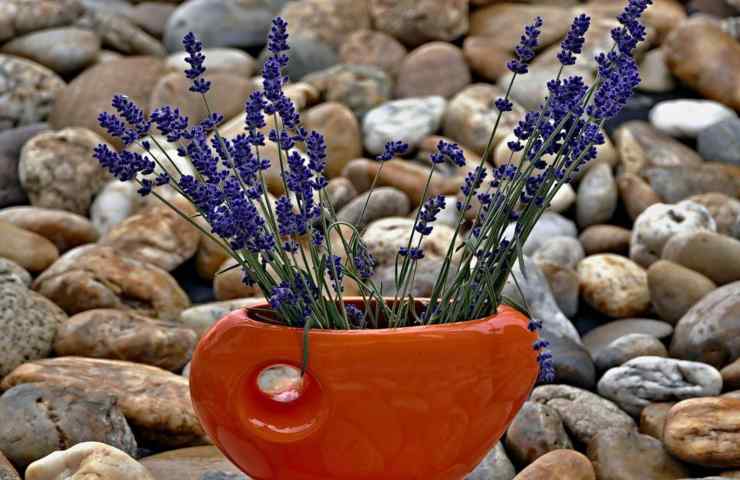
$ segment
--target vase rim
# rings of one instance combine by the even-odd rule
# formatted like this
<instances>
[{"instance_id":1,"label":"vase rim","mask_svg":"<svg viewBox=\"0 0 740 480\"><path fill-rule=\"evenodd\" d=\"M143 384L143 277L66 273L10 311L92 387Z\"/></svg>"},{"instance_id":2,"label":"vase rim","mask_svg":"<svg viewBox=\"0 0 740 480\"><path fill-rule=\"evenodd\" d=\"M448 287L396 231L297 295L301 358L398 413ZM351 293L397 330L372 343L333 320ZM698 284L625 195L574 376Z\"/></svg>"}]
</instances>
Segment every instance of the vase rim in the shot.
<instances>
[{"instance_id":1,"label":"vase rim","mask_svg":"<svg viewBox=\"0 0 740 480\"><path fill-rule=\"evenodd\" d=\"M474 326L485 323L505 312L517 313L528 319L525 314L510 306L501 304L496 313L482 318L442 324L420 325L397 327L354 329L339 329L311 328L310 335L330 336L339 335L385 334L406 332L410 333L433 330L453 330L457 328ZM244 320L248 322L253 326L284 331L303 331L304 327L296 327L267 322L259 320L250 315L252 311L260 309L271 309L269 302L265 302L238 309L235 313L244 315ZM344 297L343 303L363 302L362 297ZM419 297L414 300L418 303L424 303L428 298ZM384 297L385 300L393 300L393 297Z\"/></svg>"}]
</instances>

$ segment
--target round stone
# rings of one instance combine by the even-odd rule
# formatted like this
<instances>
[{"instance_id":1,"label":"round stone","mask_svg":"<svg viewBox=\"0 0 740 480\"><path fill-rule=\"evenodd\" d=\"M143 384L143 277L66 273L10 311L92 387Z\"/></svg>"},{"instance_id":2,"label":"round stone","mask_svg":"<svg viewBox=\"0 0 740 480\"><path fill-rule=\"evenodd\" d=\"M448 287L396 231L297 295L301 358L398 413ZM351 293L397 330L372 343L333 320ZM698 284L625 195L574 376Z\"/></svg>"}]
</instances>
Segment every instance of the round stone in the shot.
<instances>
[{"instance_id":1,"label":"round stone","mask_svg":"<svg viewBox=\"0 0 740 480\"><path fill-rule=\"evenodd\" d=\"M445 42L431 42L423 45L413 50L406 56L401 64L395 88L395 96L401 98L431 96L435 95L448 98L454 95L471 83L471 75L460 48ZM438 76L439 71L444 71L446 75Z\"/></svg>"},{"instance_id":2,"label":"round stone","mask_svg":"<svg viewBox=\"0 0 740 480\"><path fill-rule=\"evenodd\" d=\"M0 221L0 258L5 258L17 263L22 267L31 272L40 272L44 270L57 260L59 256L59 252L55 245L45 238L37 234L18 227L5 221Z\"/></svg>"},{"instance_id":3,"label":"round stone","mask_svg":"<svg viewBox=\"0 0 740 480\"><path fill-rule=\"evenodd\" d=\"M716 223L718 233L740 239L740 201L725 194L715 192L711 192L690 197L688 200L703 205L710 213Z\"/></svg>"},{"instance_id":4,"label":"round stone","mask_svg":"<svg viewBox=\"0 0 740 480\"><path fill-rule=\"evenodd\" d=\"M647 282L647 274L640 266L624 257L612 254L599 254L587 257L579 263L577 268L583 297L592 307L605 314L615 318L622 318L640 315L646 312L650 306L650 297Z\"/></svg>"},{"instance_id":5,"label":"round stone","mask_svg":"<svg viewBox=\"0 0 740 480\"><path fill-rule=\"evenodd\" d=\"M358 196L347 204L344 208L337 213L337 220L347 222L354 225L361 231L368 224L381 219L389 217L402 217L407 215L410 211L410 203L406 194L396 188L390 187L379 187L370 192Z\"/></svg>"},{"instance_id":6,"label":"round stone","mask_svg":"<svg viewBox=\"0 0 740 480\"><path fill-rule=\"evenodd\" d=\"M417 46L433 40L451 41L466 33L468 29L468 2L464 0L397 0L390 2L383 0L370 0L369 4L371 16L375 28L392 36L409 46Z\"/></svg>"},{"instance_id":7,"label":"round stone","mask_svg":"<svg viewBox=\"0 0 740 480\"><path fill-rule=\"evenodd\" d=\"M249 78L255 73L256 67L256 61L247 53L241 50L233 48L204 48L202 52L207 59L207 70L209 78L212 74L221 73L234 75L244 78ZM173 73L177 73L182 75L185 70L191 67L185 60L190 55L186 52L174 53L167 57L166 64L166 68Z\"/></svg>"},{"instance_id":8,"label":"round stone","mask_svg":"<svg viewBox=\"0 0 740 480\"><path fill-rule=\"evenodd\" d=\"M447 103L444 98L437 96L403 99L386 103L368 112L363 121L364 144L366 149L373 154L377 155L383 152L385 144L390 141L402 141L407 143L410 149L414 149L425 137L433 133L439 128Z\"/></svg>"},{"instance_id":9,"label":"round stone","mask_svg":"<svg viewBox=\"0 0 740 480\"><path fill-rule=\"evenodd\" d=\"M641 334L647 335L665 341L673 334L673 327L668 323L656 320L634 318L636 319L626 319L609 322L594 329L583 336L583 344L589 351L593 358L597 358L611 344L621 338L628 335Z\"/></svg>"},{"instance_id":10,"label":"round stone","mask_svg":"<svg viewBox=\"0 0 740 480\"><path fill-rule=\"evenodd\" d=\"M0 210L0 221L4 221L37 234L53 242L61 253L77 246L97 241L98 233L90 221L84 217L67 211L28 206L30 207L12 207Z\"/></svg>"},{"instance_id":11,"label":"round stone","mask_svg":"<svg viewBox=\"0 0 740 480\"><path fill-rule=\"evenodd\" d=\"M589 169L579 184L576 203L576 215L579 226L583 228L597 224L606 223L613 215L616 209L618 200L617 187L610 166L604 162L600 162Z\"/></svg>"},{"instance_id":12,"label":"round stone","mask_svg":"<svg viewBox=\"0 0 740 480\"><path fill-rule=\"evenodd\" d=\"M674 137L681 137L696 138L700 131L721 121L732 118L737 119L735 112L721 103L709 100L699 100L679 99L659 102L650 111L650 121L656 129Z\"/></svg>"},{"instance_id":13,"label":"round stone","mask_svg":"<svg viewBox=\"0 0 740 480\"><path fill-rule=\"evenodd\" d=\"M734 165L740 165L740 119L736 117L730 117L715 123L711 124L699 132L697 138L697 148L700 155L708 161L717 161Z\"/></svg>"},{"instance_id":14,"label":"round stone","mask_svg":"<svg viewBox=\"0 0 740 480\"><path fill-rule=\"evenodd\" d=\"M65 320L66 316L62 310L47 299L23 286L13 283L1 283L0 288L0 343L0 376L5 376L18 366L29 361L45 358L51 353L52 343L56 334L59 324Z\"/></svg>"},{"instance_id":15,"label":"round stone","mask_svg":"<svg viewBox=\"0 0 740 480\"><path fill-rule=\"evenodd\" d=\"M11 55L0 54L0 63L1 67L0 76L0 111L4 112L0 122L0 130L8 129L32 124L46 120L50 113L57 97L65 86L65 82L51 70L37 63Z\"/></svg>"},{"instance_id":16,"label":"round stone","mask_svg":"<svg viewBox=\"0 0 740 480\"><path fill-rule=\"evenodd\" d=\"M675 325L687 311L707 294L717 288L717 285L704 275L667 260L659 260L651 265L648 271L648 286L650 290L651 301L658 315L664 320Z\"/></svg>"},{"instance_id":17,"label":"round stone","mask_svg":"<svg viewBox=\"0 0 740 480\"><path fill-rule=\"evenodd\" d=\"M377 67L369 65L362 65L340 64L327 69L312 73L303 78L304 82L315 87L327 102L337 102L349 108L356 117L361 118L369 111L391 100L392 81L389 75Z\"/></svg>"},{"instance_id":18,"label":"round stone","mask_svg":"<svg viewBox=\"0 0 740 480\"><path fill-rule=\"evenodd\" d=\"M407 49L393 37L383 32L364 29L360 29L349 34L345 39L339 50L339 58L343 64L374 66L384 71L392 78L396 77L404 59L407 54Z\"/></svg>"},{"instance_id":19,"label":"round stone","mask_svg":"<svg viewBox=\"0 0 740 480\"><path fill-rule=\"evenodd\" d=\"M592 255L602 253L607 253L626 254L629 250L632 231L625 228L614 225L591 225L582 231L579 237L582 247L587 255Z\"/></svg>"},{"instance_id":20,"label":"round stone","mask_svg":"<svg viewBox=\"0 0 740 480\"><path fill-rule=\"evenodd\" d=\"M676 235L667 242L663 251L663 259L672 261L706 276L718 285L722 285L740 280L740 240L705 230L691 232L684 232Z\"/></svg>"},{"instance_id":21,"label":"round stone","mask_svg":"<svg viewBox=\"0 0 740 480\"><path fill-rule=\"evenodd\" d=\"M61 451L57 451L31 464L26 471L26 479L31 480L54 480L66 476L74 477L89 476L114 480L132 479L143 480L155 480L147 469L123 451L104 443L92 442L83 442Z\"/></svg>"},{"instance_id":22,"label":"round stone","mask_svg":"<svg viewBox=\"0 0 740 480\"><path fill-rule=\"evenodd\" d=\"M667 349L659 339L651 335L636 333L625 335L616 339L599 350L598 354L592 358L598 370L602 372L621 365L637 357L649 356L668 357Z\"/></svg>"},{"instance_id":23,"label":"round stone","mask_svg":"<svg viewBox=\"0 0 740 480\"><path fill-rule=\"evenodd\" d=\"M666 204L655 204L646 209L636 220L633 228L630 249L630 259L647 268L654 262L661 258L664 247L672 237L680 233L693 232L704 230L715 231L717 226L708 210L701 205L690 201L684 201L674 205Z\"/></svg>"},{"instance_id":24,"label":"round stone","mask_svg":"<svg viewBox=\"0 0 740 480\"><path fill-rule=\"evenodd\" d=\"M690 398L716 396L722 391L722 378L718 370L712 366L701 363L654 356L643 356L628 361L622 365L608 370L598 383L598 391L600 395L613 401L626 411L634 415L639 415L642 409L650 403L654 402L675 401Z\"/></svg>"},{"instance_id":25,"label":"round stone","mask_svg":"<svg viewBox=\"0 0 740 480\"><path fill-rule=\"evenodd\" d=\"M368 1L358 2L354 0L336 0L329 2L322 0L306 0L299 2L287 2L279 15L288 22L288 29L291 35L314 37L337 50L343 45L348 35L357 30L370 28L370 17L368 9Z\"/></svg>"},{"instance_id":26,"label":"round stone","mask_svg":"<svg viewBox=\"0 0 740 480\"><path fill-rule=\"evenodd\" d=\"M326 175L331 178L339 176L341 172L350 160L361 157L362 153L362 138L359 124L352 112L344 105L334 102L327 102L309 109L302 114L305 128L323 133L326 140L327 156Z\"/></svg>"},{"instance_id":27,"label":"round stone","mask_svg":"<svg viewBox=\"0 0 740 480\"><path fill-rule=\"evenodd\" d=\"M30 383L16 386L5 392L0 399L0 412L4 420L0 426L0 448L16 466L24 468L31 463L56 451L69 448L76 444L87 441L98 441L125 451L130 455L135 455L137 448L136 440L114 397L101 392L86 392L76 387L52 385L41 383Z\"/></svg>"},{"instance_id":28,"label":"round stone","mask_svg":"<svg viewBox=\"0 0 740 480\"><path fill-rule=\"evenodd\" d=\"M72 127L54 132L41 133L29 140L22 149L19 166L20 181L34 206L65 210L86 216L94 195L102 188L109 179L109 175L92 155L96 145L106 143L103 139L93 132L82 127Z\"/></svg>"},{"instance_id":29,"label":"round stone","mask_svg":"<svg viewBox=\"0 0 740 480\"><path fill-rule=\"evenodd\" d=\"M7 54L28 58L60 74L69 74L77 72L92 64L95 60L100 50L101 40L94 32L77 28L59 28L38 31L21 36L3 45L0 51Z\"/></svg>"},{"instance_id":30,"label":"round stone","mask_svg":"<svg viewBox=\"0 0 740 480\"><path fill-rule=\"evenodd\" d=\"M506 433L506 446L513 459L520 464L528 465L540 457L554 450L573 448L571 441L563 425L562 419L556 410L546 405L527 401L522 407L513 420Z\"/></svg>"},{"instance_id":31,"label":"round stone","mask_svg":"<svg viewBox=\"0 0 740 480\"><path fill-rule=\"evenodd\" d=\"M19 181L18 167L20 152L24 144L31 138L42 132L46 129L46 124L40 123L11 129L0 132L0 208L15 205L23 205L29 203L25 192Z\"/></svg>"},{"instance_id":32,"label":"round stone","mask_svg":"<svg viewBox=\"0 0 740 480\"><path fill-rule=\"evenodd\" d=\"M25 287L30 287L32 278L29 272L21 266L11 260L4 258L0 258L0 287L5 284L13 284Z\"/></svg>"}]
</instances>

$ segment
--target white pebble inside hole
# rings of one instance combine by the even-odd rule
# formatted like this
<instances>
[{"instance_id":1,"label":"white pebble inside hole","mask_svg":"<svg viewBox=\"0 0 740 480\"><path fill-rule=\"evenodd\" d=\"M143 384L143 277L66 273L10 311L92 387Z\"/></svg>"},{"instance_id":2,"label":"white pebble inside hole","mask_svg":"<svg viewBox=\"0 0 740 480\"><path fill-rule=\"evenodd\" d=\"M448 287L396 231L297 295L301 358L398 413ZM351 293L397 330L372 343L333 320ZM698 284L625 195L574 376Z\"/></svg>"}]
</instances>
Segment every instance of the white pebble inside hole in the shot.
<instances>
[{"instance_id":1,"label":"white pebble inside hole","mask_svg":"<svg viewBox=\"0 0 740 480\"><path fill-rule=\"evenodd\" d=\"M265 368L260 372L257 378L257 386L260 391L275 401L285 403L291 402L297 399L302 393L303 381L300 370L292 365L282 364L277 364Z\"/></svg>"}]
</instances>

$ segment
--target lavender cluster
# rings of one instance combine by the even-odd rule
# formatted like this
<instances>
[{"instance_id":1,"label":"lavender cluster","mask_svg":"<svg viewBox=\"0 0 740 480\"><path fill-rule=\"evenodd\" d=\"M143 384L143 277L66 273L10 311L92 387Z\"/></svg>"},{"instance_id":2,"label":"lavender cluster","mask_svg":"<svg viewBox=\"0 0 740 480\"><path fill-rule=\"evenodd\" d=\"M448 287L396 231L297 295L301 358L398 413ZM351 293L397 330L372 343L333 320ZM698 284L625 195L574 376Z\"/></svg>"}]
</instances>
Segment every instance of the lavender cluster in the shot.
<instances>
[{"instance_id":1,"label":"lavender cluster","mask_svg":"<svg viewBox=\"0 0 740 480\"><path fill-rule=\"evenodd\" d=\"M209 110L207 116L194 124L176 108L164 105L148 115L127 97L118 94L111 103L115 113L100 113L99 123L113 137L120 139L125 148L117 152L103 144L94 149L97 160L119 180L139 182L141 195L153 194L170 205L167 190L189 199L208 228L183 212L179 213L236 259L243 271L244 283L258 285L281 320L288 325L325 328L377 328L381 318L391 326L456 322L492 315L504 300L501 293L516 261L522 261L521 246L556 192L597 155L597 147L605 142L602 125L625 106L640 78L632 52L645 37L645 27L638 21L651 0L631 0L618 19L621 25L610 33L616 45L609 53L597 55L598 75L595 85L587 86L581 76L565 76L565 68L575 64L591 22L587 15L576 16L557 56L562 69L547 85L548 97L541 107L524 115L514 130L515 139L509 142L510 161L491 170L486 164L490 142L479 164L467 170L456 205L457 225L426 307L418 317L411 290L420 261L424 258L423 240L433 233L435 221L446 206L445 197L428 193L432 177L442 164L465 168L467 162L459 145L441 140L431 158L432 164L408 242L396 253L396 293L392 302L384 302L383 286L374 282L375 261L355 227L338 221L326 191L327 144L321 133L305 130L293 101L285 94L288 44L287 23L281 18L274 19L268 38L268 56L262 71L263 90L252 92L245 103L243 132L232 138L223 138L217 128L224 116ZM212 85L207 79L202 43L191 32L183 40L188 67L184 74L191 80L190 91L204 97ZM526 74L537 49L544 21L539 17L526 27L508 67L515 77ZM259 154L271 142L279 153L283 194L273 204L268 197L266 176L272 162ZM538 353L542 380L553 380L553 363L545 340L540 339L532 346ZM408 144L393 140L377 158L381 165L371 187L371 194L384 163L408 152ZM364 309L344 304L343 294L347 280L355 283L366 304ZM184 172L156 138L163 138L175 147L176 155L190 163L193 173ZM507 96L495 101L500 117L512 111L514 104ZM475 202L473 225L465 224ZM533 318L529 329L538 330L542 324ZM513 235L505 235L509 224L514 224ZM462 253L458 253L458 239L462 240Z\"/></svg>"}]
</instances>

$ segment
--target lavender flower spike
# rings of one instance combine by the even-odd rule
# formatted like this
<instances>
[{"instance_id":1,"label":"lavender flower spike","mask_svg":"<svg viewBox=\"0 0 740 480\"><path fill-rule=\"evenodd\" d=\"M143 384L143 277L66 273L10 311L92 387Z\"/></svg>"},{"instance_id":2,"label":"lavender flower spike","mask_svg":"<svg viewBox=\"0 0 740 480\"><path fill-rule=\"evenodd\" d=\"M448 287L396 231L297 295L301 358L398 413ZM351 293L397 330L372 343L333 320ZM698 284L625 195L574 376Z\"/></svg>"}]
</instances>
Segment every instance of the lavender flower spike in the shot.
<instances>
[{"instance_id":1,"label":"lavender flower spike","mask_svg":"<svg viewBox=\"0 0 740 480\"><path fill-rule=\"evenodd\" d=\"M202 52L203 46L194 33L190 32L185 35L182 43L188 55L185 60L191 67L185 70L185 74L187 78L193 80L193 84L190 88L190 91L203 94L207 92L210 88L211 82L210 82L201 77L205 73L206 68L203 64L205 60L205 56Z\"/></svg>"},{"instance_id":2,"label":"lavender flower spike","mask_svg":"<svg viewBox=\"0 0 740 480\"><path fill-rule=\"evenodd\" d=\"M525 26L524 33L521 37L520 42L515 48L516 58L508 62L507 66L513 73L520 74L526 74L528 71L528 65L535 55L535 50L538 45L538 40L541 30L540 30L544 23L542 17L537 17L532 24Z\"/></svg>"},{"instance_id":3,"label":"lavender flower spike","mask_svg":"<svg viewBox=\"0 0 740 480\"><path fill-rule=\"evenodd\" d=\"M585 14L582 14L574 18L572 25L561 45L561 50L557 56L562 65L574 65L576 61L576 55L582 53L582 49L585 41L585 35L590 26L591 18Z\"/></svg>"}]
</instances>

